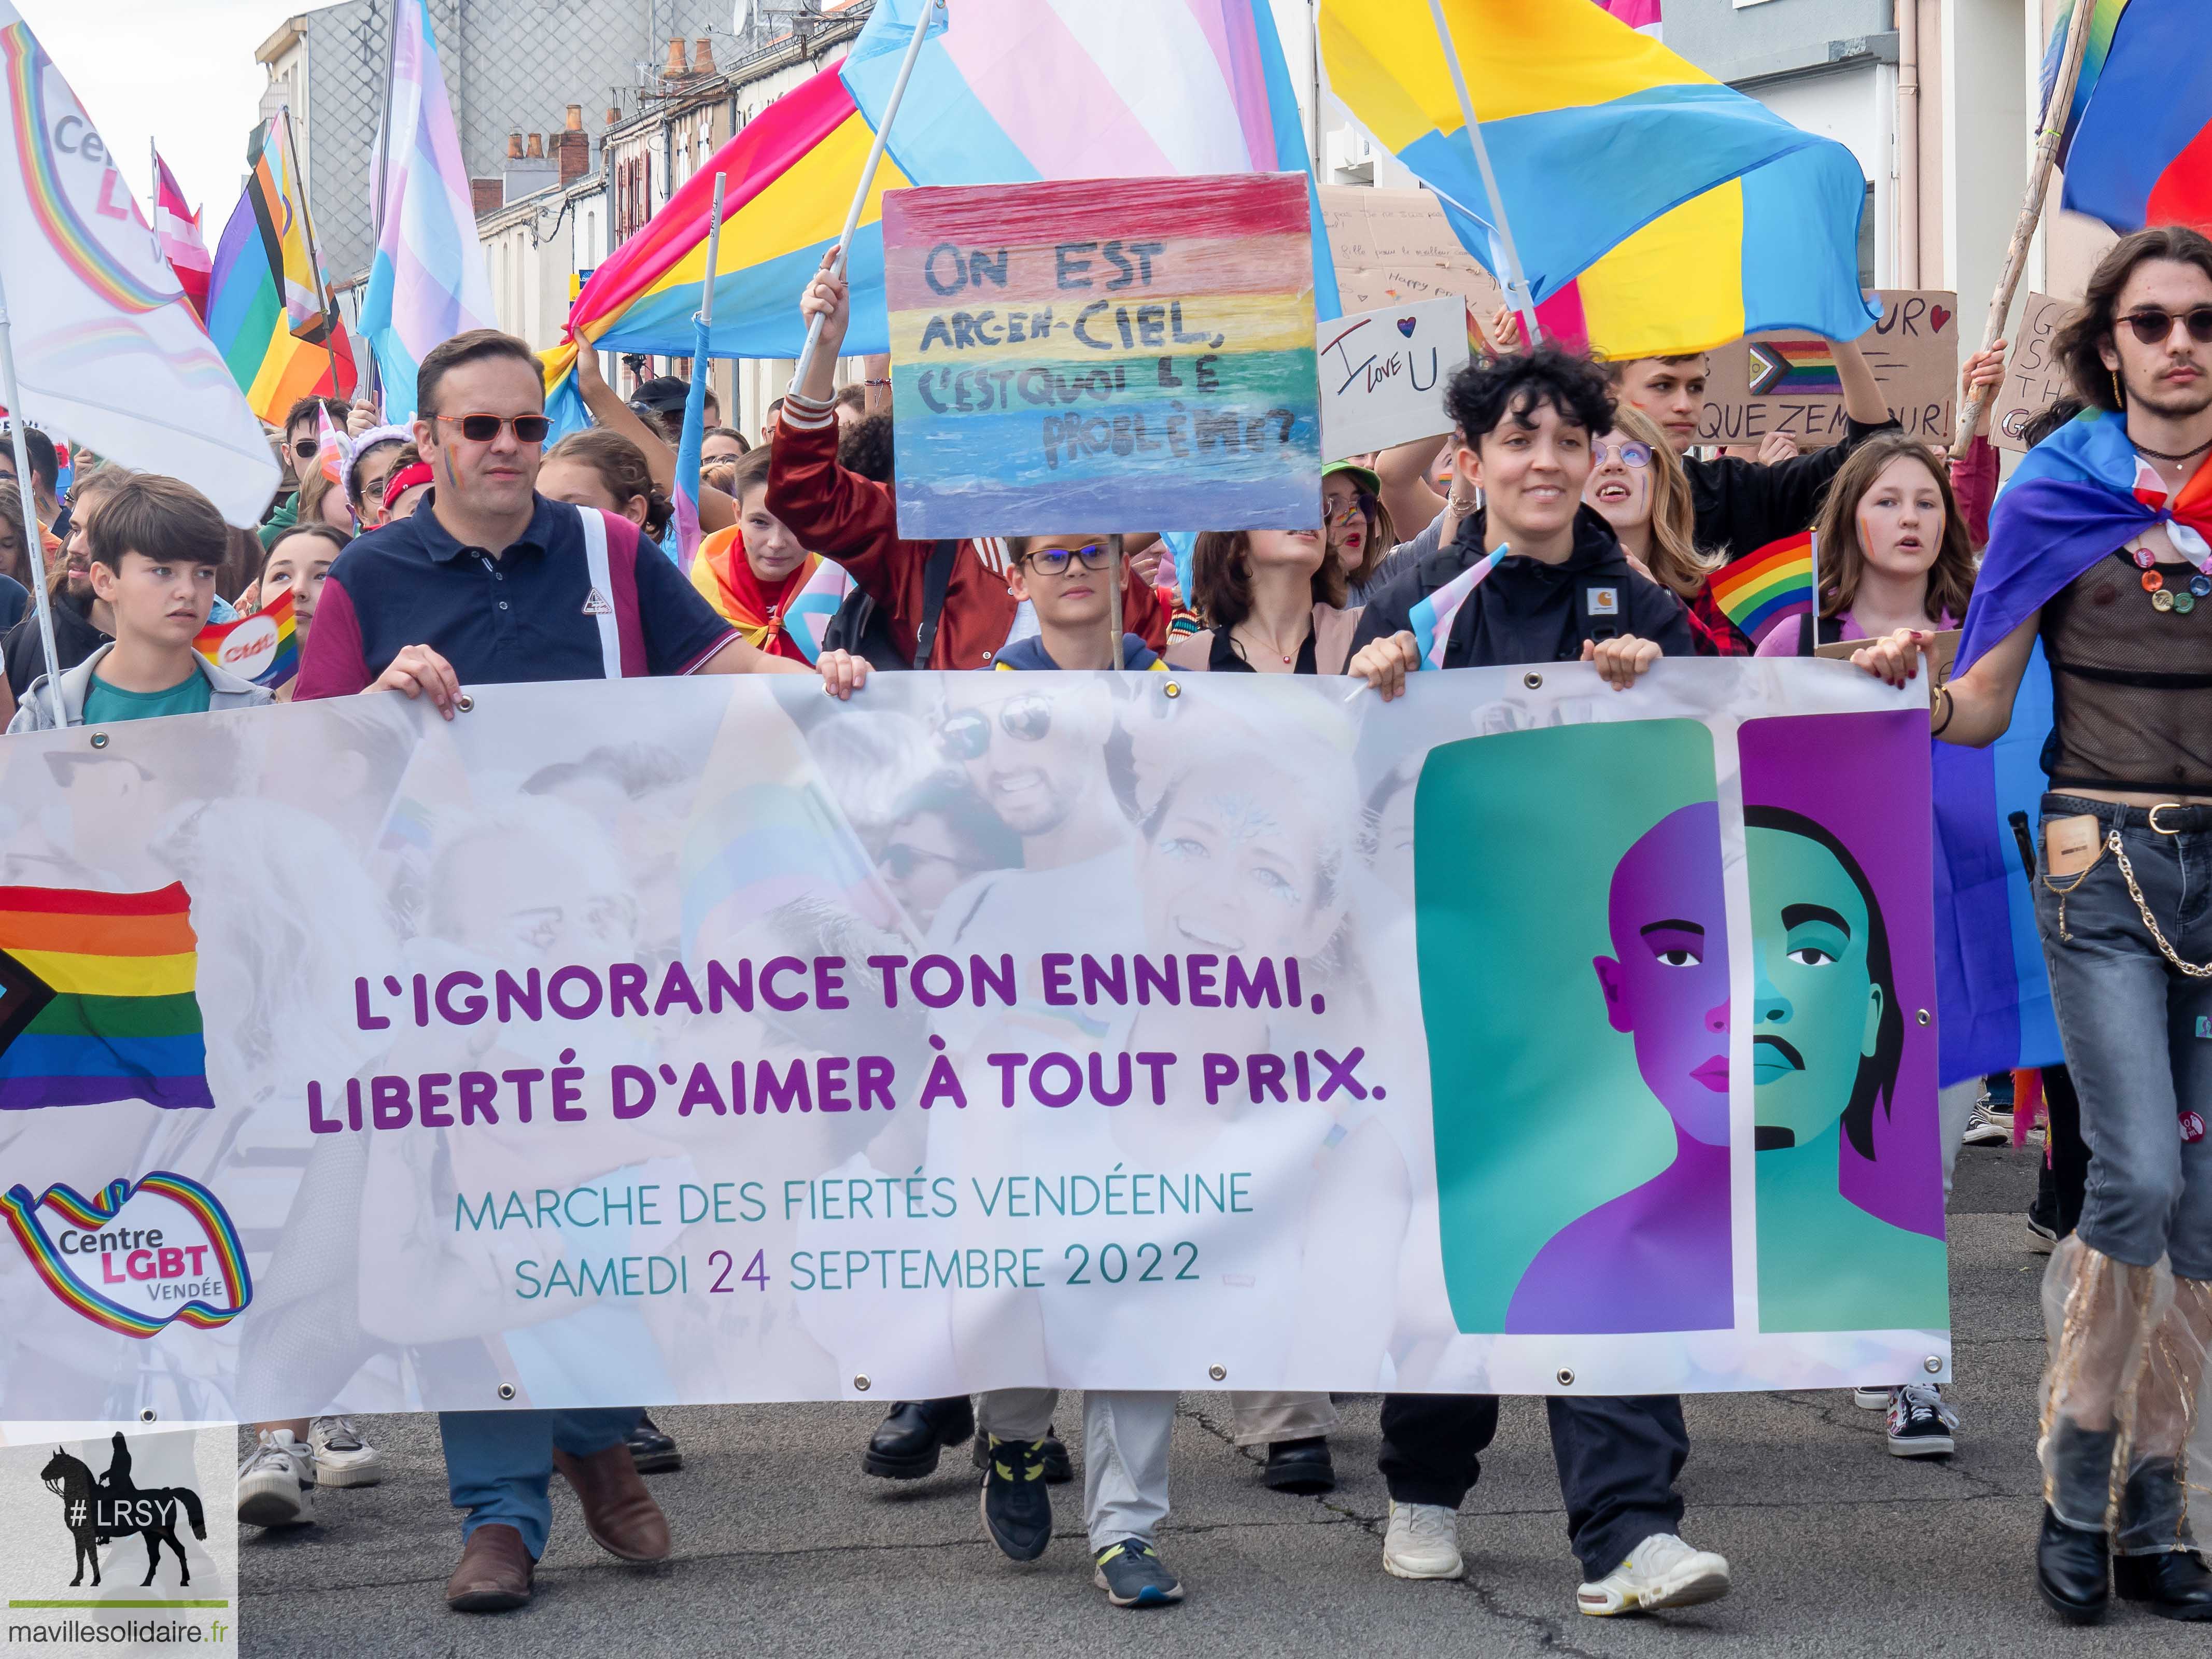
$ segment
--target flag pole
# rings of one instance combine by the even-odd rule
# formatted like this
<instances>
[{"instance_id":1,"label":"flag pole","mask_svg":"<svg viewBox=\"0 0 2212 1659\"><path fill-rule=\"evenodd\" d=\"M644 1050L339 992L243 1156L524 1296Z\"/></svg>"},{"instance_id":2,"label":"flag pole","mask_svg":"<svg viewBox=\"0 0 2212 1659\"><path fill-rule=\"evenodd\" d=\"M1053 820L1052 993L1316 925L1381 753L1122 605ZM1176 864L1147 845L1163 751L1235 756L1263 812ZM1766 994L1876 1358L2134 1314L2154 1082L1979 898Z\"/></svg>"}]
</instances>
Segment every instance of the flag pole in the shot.
<instances>
[{"instance_id":1,"label":"flag pole","mask_svg":"<svg viewBox=\"0 0 2212 1659\"><path fill-rule=\"evenodd\" d=\"M12 344L12 331L4 287L0 287L0 399L9 412L25 545L34 581L31 584L46 670L46 682L55 726L68 725L58 689L60 675L43 548L43 535L36 516L33 474L26 436L27 416L21 396Z\"/></svg>"},{"instance_id":2,"label":"flag pole","mask_svg":"<svg viewBox=\"0 0 2212 1659\"><path fill-rule=\"evenodd\" d=\"M2022 205L1986 319L1980 349L1986 353L2001 337L2047 196L2049 181L2073 100L2096 0L2075 0L2063 53L2043 114L2042 127ZM1960 422L1951 453L1955 459L1966 457L1989 400L1989 388L1975 388L1960 410Z\"/></svg>"},{"instance_id":3,"label":"flag pole","mask_svg":"<svg viewBox=\"0 0 2212 1659\"><path fill-rule=\"evenodd\" d=\"M915 65L929 27L947 0L924 1L849 207L830 270L841 276L846 269L848 250L886 148L888 132ZM805 379L817 352L824 319L819 313L811 321L791 381L791 389L796 391Z\"/></svg>"},{"instance_id":4,"label":"flag pole","mask_svg":"<svg viewBox=\"0 0 2212 1659\"><path fill-rule=\"evenodd\" d=\"M322 310L324 342L331 384L331 398L335 400L343 396L332 338L333 305L329 295L326 281L319 262L319 247L313 232L308 201L308 185L299 163L293 123L288 106L283 111L290 174L298 192L302 233L316 289L316 299Z\"/></svg>"},{"instance_id":5,"label":"flag pole","mask_svg":"<svg viewBox=\"0 0 2212 1659\"><path fill-rule=\"evenodd\" d=\"M155 258L166 267L166 258L162 246L159 222L161 209L161 169L157 140L149 133L149 143L151 193L149 199L149 227Z\"/></svg>"},{"instance_id":6,"label":"flag pole","mask_svg":"<svg viewBox=\"0 0 2212 1659\"><path fill-rule=\"evenodd\" d=\"M1534 300L1522 269L1498 187L1455 46L1440 0L1429 0L1429 7L1463 118L1465 130L1474 155L1505 266L1507 295L1520 315L1531 349L1540 340Z\"/></svg>"}]
</instances>

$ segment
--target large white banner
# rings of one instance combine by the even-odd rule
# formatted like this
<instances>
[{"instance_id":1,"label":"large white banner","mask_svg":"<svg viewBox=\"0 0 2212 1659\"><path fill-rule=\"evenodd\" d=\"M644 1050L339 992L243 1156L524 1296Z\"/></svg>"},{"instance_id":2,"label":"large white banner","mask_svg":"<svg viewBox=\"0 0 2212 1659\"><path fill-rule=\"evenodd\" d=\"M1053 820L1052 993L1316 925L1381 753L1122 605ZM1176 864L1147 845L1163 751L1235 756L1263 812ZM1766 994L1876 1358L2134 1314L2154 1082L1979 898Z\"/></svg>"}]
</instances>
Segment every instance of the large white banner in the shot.
<instances>
[{"instance_id":1,"label":"large white banner","mask_svg":"<svg viewBox=\"0 0 2212 1659\"><path fill-rule=\"evenodd\" d=\"M450 726L394 696L19 737L0 745L0 1417L260 1419L313 1411L935 1396L1006 1385L1621 1393L1833 1386L1947 1373L1948 1315L1934 1104L1925 702L1828 662L1666 662L1624 695L1579 665L1423 675L1390 706L1342 680L1083 673L880 676L848 705L789 678L482 688Z\"/></svg>"}]
</instances>

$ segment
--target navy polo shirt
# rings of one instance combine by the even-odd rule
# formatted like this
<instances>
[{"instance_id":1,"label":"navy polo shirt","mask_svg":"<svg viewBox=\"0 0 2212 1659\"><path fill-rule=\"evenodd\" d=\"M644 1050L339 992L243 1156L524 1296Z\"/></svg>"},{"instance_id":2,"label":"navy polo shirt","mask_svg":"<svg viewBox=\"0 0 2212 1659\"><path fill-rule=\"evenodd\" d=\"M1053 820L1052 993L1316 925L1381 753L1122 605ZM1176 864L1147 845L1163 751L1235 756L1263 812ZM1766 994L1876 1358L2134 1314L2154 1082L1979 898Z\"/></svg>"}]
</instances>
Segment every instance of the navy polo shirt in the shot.
<instances>
[{"instance_id":1,"label":"navy polo shirt","mask_svg":"<svg viewBox=\"0 0 2212 1659\"><path fill-rule=\"evenodd\" d=\"M538 496L528 529L500 555L459 542L436 519L428 495L413 514L357 538L334 562L319 598L295 694L295 701L355 694L373 684L403 647L425 644L446 658L464 685L595 678L605 673L598 620L604 605L613 608L623 676L688 674L736 635L659 548L643 541L628 520L606 514L610 593L594 594L579 509Z\"/></svg>"}]
</instances>

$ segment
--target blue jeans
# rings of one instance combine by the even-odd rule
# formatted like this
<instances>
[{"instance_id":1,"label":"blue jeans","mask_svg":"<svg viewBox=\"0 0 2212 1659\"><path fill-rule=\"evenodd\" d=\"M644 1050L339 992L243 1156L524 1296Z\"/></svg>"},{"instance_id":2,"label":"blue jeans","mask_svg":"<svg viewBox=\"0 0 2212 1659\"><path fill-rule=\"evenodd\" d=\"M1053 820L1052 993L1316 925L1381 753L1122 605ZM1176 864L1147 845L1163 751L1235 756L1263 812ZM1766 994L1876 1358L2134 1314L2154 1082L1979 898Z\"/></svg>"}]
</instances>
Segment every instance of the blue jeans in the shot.
<instances>
[{"instance_id":1,"label":"blue jeans","mask_svg":"<svg viewBox=\"0 0 2212 1659\"><path fill-rule=\"evenodd\" d=\"M549 1486L555 1448L581 1458L625 1441L644 1413L641 1407L548 1411L441 1412L440 1424L453 1506L465 1510L464 1538L485 1523L501 1523L517 1528L532 1559L543 1557L551 1522Z\"/></svg>"},{"instance_id":2,"label":"blue jeans","mask_svg":"<svg viewBox=\"0 0 2212 1659\"><path fill-rule=\"evenodd\" d=\"M2148 930L2115 856L2107 849L2080 878L2050 878L2041 859L2035 901L2057 1018L2080 1105L2081 1133L2091 1156L2078 1232L2085 1244L2123 1263L2146 1268L2166 1255L2176 1275L2212 1280L2212 1137L2201 1133L2201 1122L2212 1120L2212 980L2186 976L2166 962ZM2159 820L2178 834L2154 830L2148 811L2078 797L2046 793L2041 805L2044 821L2087 813L2100 818L2100 836L2116 827L2145 903L2174 950L2186 962L2212 960L2212 811L2160 811ZM2185 1142L2180 1114L2197 1114L2200 1138Z\"/></svg>"}]
</instances>

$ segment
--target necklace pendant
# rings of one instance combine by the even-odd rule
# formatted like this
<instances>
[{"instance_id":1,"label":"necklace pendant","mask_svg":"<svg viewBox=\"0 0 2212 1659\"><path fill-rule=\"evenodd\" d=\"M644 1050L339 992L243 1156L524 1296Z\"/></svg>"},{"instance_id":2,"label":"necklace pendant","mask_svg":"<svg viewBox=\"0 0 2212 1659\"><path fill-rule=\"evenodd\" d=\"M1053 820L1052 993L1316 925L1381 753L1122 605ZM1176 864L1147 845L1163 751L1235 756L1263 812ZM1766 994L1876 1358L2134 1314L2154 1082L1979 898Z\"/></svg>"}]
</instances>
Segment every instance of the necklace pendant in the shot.
<instances>
[{"instance_id":1,"label":"necklace pendant","mask_svg":"<svg viewBox=\"0 0 2212 1659\"><path fill-rule=\"evenodd\" d=\"M2144 589L2154 594L2164 588L2164 578L2160 571L2146 568L2140 580Z\"/></svg>"},{"instance_id":2,"label":"necklace pendant","mask_svg":"<svg viewBox=\"0 0 2212 1659\"><path fill-rule=\"evenodd\" d=\"M2172 615L2186 615L2193 609L2197 601L2193 594L2185 591L2173 592Z\"/></svg>"},{"instance_id":3,"label":"necklace pendant","mask_svg":"<svg viewBox=\"0 0 2212 1659\"><path fill-rule=\"evenodd\" d=\"M2154 609L2161 612L2172 612L2176 607L2176 599L2173 593L2161 587L2151 593L2151 601Z\"/></svg>"},{"instance_id":4,"label":"necklace pendant","mask_svg":"<svg viewBox=\"0 0 2212 1659\"><path fill-rule=\"evenodd\" d=\"M2155 555L2150 549L2139 547L2133 550L2132 558L2140 568L2146 570L2152 568L2155 562Z\"/></svg>"}]
</instances>

